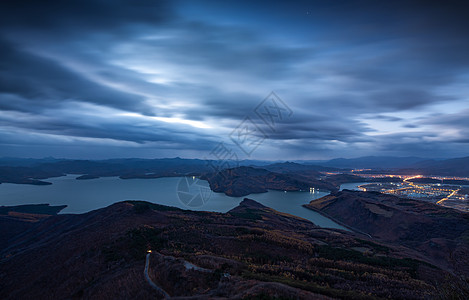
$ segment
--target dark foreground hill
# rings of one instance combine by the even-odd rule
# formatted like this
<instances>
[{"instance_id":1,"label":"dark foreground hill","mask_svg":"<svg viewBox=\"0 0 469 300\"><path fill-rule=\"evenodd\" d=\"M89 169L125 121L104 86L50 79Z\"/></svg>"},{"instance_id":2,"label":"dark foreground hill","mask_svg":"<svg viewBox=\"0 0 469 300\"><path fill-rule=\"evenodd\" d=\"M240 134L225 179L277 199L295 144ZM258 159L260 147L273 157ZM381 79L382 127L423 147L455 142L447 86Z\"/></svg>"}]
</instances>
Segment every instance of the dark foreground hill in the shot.
<instances>
[{"instance_id":1,"label":"dark foreground hill","mask_svg":"<svg viewBox=\"0 0 469 300\"><path fill-rule=\"evenodd\" d=\"M30 221L27 230L8 239L0 248L0 299L162 299L162 294L150 286L143 275L147 250L153 250L149 257L149 279L175 299L309 299L343 298L354 299L429 299L451 295L464 295L459 279L451 273L415 258L406 247L373 241L352 232L320 228L306 220L272 210L252 200L245 199L239 206L227 213L194 212L137 201L121 202L102 209L79 215L57 215ZM10 216L1 223L3 233ZM11 227L21 221L14 220Z\"/></svg>"},{"instance_id":2,"label":"dark foreground hill","mask_svg":"<svg viewBox=\"0 0 469 300\"><path fill-rule=\"evenodd\" d=\"M35 204L31 205L7 206L0 206L0 249L3 249L7 244L10 239L26 231L35 226L38 221L45 219L53 215L55 215L66 207L66 205L58 206L50 206L47 204Z\"/></svg>"},{"instance_id":3,"label":"dark foreground hill","mask_svg":"<svg viewBox=\"0 0 469 300\"><path fill-rule=\"evenodd\" d=\"M450 271L468 276L469 272L469 214L453 209L422 201L399 198L395 196L373 192L364 192L344 190L318 199L305 206L319 211L335 219L343 224L370 235L373 239L395 244L399 244L415 251L416 256Z\"/></svg>"}]
</instances>

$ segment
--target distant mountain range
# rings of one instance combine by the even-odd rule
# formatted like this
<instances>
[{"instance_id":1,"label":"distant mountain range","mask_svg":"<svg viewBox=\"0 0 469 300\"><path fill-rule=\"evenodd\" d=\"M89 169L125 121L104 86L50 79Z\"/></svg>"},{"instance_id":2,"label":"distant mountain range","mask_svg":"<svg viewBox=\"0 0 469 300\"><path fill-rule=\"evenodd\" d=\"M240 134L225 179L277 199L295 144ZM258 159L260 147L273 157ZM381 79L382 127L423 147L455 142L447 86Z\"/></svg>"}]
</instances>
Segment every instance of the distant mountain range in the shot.
<instances>
[{"instance_id":1,"label":"distant mountain range","mask_svg":"<svg viewBox=\"0 0 469 300\"><path fill-rule=\"evenodd\" d=\"M231 166L269 166L269 168L280 167L287 165L289 168L307 165L311 168L315 168L319 171L338 169L365 168L377 169L418 168L454 162L468 161L469 157L447 159L437 158L431 159L419 157L370 156L365 156L356 158L337 158L329 160L303 160L283 161L249 160L229 161ZM0 166L33 166L41 164L48 163L79 161L89 161L116 164L122 164L126 165L138 163L143 164L177 164L195 162L204 162L207 160L181 158L177 157L173 158L163 158L151 159L131 158L96 160L63 159L51 157L41 158L42 159L26 158L4 157L0 159Z\"/></svg>"},{"instance_id":2,"label":"distant mountain range","mask_svg":"<svg viewBox=\"0 0 469 300\"><path fill-rule=\"evenodd\" d=\"M175 158L151 159L139 159L75 160L50 158L38 159L0 158L0 183L49 184L42 179L63 176L67 174L76 174L83 175L77 179L91 179L101 177L117 176L123 179L138 178L153 178L183 176L199 176L210 173L216 173L228 168L250 167L261 168L266 171L284 175L303 182L312 182L321 178L321 172L343 172L353 169L371 169L375 172L385 171L394 173L469 177L469 157L440 160L432 160L415 157L390 157L370 156L351 159L340 158L322 162L302 161L302 163L294 162L272 162L251 160L241 161L223 161ZM343 177L340 181L335 179L336 183L343 182Z\"/></svg>"},{"instance_id":3,"label":"distant mountain range","mask_svg":"<svg viewBox=\"0 0 469 300\"><path fill-rule=\"evenodd\" d=\"M302 164L309 164L313 163L319 166L331 167L343 169L364 169L387 170L391 170L406 171L412 173L420 173L423 175L435 175L458 176L469 176L469 156L467 157L447 159L430 159L415 157L400 157L378 156L368 156L366 157L362 157L350 159L340 158L334 159L327 161L301 161Z\"/></svg>"},{"instance_id":4,"label":"distant mountain range","mask_svg":"<svg viewBox=\"0 0 469 300\"><path fill-rule=\"evenodd\" d=\"M426 175L437 175L460 176L469 176L469 157L465 157L461 158L457 158L438 161L434 160L427 160L416 163L410 166L410 168L415 169L420 169L424 171Z\"/></svg>"},{"instance_id":5,"label":"distant mountain range","mask_svg":"<svg viewBox=\"0 0 469 300\"><path fill-rule=\"evenodd\" d=\"M363 157L353 158L348 159L344 158L338 158L330 160L318 161L296 161L305 164L313 164L323 166L338 168L350 169L365 168L374 169L405 168L420 162L429 161L425 158L415 157L404 157L382 156L367 156Z\"/></svg>"}]
</instances>

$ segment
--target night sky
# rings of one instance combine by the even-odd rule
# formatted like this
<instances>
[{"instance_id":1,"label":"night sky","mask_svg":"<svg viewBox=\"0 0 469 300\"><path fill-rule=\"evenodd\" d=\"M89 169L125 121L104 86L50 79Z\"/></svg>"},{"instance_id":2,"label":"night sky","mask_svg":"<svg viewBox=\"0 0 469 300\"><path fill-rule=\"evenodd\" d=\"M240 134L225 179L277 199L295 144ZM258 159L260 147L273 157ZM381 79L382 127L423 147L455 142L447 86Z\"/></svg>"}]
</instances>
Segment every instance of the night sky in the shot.
<instances>
[{"instance_id":1,"label":"night sky","mask_svg":"<svg viewBox=\"0 0 469 300\"><path fill-rule=\"evenodd\" d=\"M96 159L122 157L164 157L209 158L221 145L238 153L239 159L321 159L375 155L411 156L444 158L469 155L469 6L461 1L206 1L94 0L14 1L2 0L0 4L0 156L79 158ZM237 132L247 122L255 125L250 138L257 137L258 145L246 153L236 144ZM281 100L277 117L271 124L256 113L271 100L263 101L273 90Z\"/></svg>"}]
</instances>

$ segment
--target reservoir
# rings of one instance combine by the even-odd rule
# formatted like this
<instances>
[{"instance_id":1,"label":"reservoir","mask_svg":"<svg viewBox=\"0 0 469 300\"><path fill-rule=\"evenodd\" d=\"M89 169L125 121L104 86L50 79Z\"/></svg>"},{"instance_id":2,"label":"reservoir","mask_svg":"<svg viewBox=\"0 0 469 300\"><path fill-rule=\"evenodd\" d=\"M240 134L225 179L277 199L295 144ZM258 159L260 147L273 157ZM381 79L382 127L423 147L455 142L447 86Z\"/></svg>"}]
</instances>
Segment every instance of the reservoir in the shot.
<instances>
[{"instance_id":1,"label":"reservoir","mask_svg":"<svg viewBox=\"0 0 469 300\"><path fill-rule=\"evenodd\" d=\"M83 213L108 206L116 202L127 200L142 200L164 205L193 210L205 211L226 212L235 207L246 197L278 211L305 218L322 227L346 229L318 213L301 206L328 194L327 192L317 190L302 192L269 191L265 193L253 194L243 197L229 197L222 193L211 192L207 181L184 177L168 177L152 179L121 179L117 177L108 177L86 180L76 180L77 175L68 175L66 176L47 179L52 185L41 186L37 185L15 184L4 183L0 184L0 205L9 206L15 205L48 203L52 205L68 205L61 213ZM203 205L193 205L184 200L185 195L191 196L201 192L205 196ZM197 183L188 190L181 190L181 182Z\"/></svg>"}]
</instances>

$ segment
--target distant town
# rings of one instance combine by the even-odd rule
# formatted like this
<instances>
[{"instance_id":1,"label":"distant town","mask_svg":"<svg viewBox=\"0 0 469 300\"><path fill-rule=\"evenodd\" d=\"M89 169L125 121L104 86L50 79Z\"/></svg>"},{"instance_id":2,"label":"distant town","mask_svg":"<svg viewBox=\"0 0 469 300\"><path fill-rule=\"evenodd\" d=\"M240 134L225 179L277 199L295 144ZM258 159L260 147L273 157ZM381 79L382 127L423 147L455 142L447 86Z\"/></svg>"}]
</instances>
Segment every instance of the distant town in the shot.
<instances>
[{"instance_id":1,"label":"distant town","mask_svg":"<svg viewBox=\"0 0 469 300\"><path fill-rule=\"evenodd\" d=\"M362 191L373 191L395 195L401 197L426 201L436 203L436 204L464 211L469 211L469 201L468 197L469 191L469 177L452 177L392 174L365 173L372 170L362 169L354 169L350 173L363 177L364 181L371 181L370 183L362 184L357 187Z\"/></svg>"}]
</instances>

